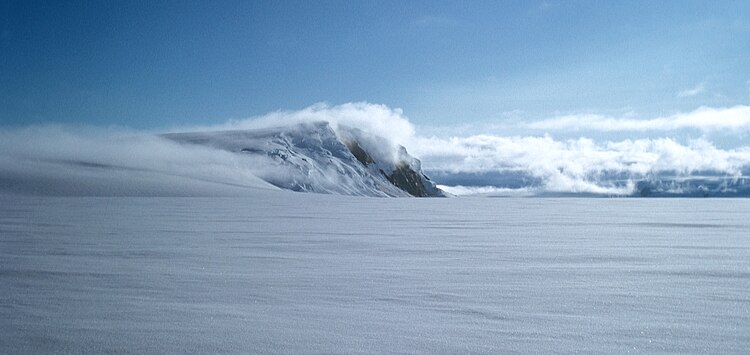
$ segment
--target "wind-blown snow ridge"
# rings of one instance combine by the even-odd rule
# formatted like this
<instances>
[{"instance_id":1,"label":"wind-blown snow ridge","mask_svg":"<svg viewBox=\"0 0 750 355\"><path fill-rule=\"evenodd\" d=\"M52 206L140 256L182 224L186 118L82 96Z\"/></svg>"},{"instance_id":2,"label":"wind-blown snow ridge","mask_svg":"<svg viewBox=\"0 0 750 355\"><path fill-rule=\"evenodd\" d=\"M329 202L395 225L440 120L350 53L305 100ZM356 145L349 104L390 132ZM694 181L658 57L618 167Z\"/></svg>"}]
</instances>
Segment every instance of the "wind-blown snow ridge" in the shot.
<instances>
[{"instance_id":1,"label":"wind-blown snow ridge","mask_svg":"<svg viewBox=\"0 0 750 355\"><path fill-rule=\"evenodd\" d=\"M164 134L164 137L179 143L205 146L241 155L241 161L251 167L255 175L277 187L294 191L381 197L432 197L445 195L422 173L420 161L407 153L405 147L397 146L383 138L340 124L334 129L330 123L322 122L305 122L281 127L245 130Z\"/></svg>"}]
</instances>

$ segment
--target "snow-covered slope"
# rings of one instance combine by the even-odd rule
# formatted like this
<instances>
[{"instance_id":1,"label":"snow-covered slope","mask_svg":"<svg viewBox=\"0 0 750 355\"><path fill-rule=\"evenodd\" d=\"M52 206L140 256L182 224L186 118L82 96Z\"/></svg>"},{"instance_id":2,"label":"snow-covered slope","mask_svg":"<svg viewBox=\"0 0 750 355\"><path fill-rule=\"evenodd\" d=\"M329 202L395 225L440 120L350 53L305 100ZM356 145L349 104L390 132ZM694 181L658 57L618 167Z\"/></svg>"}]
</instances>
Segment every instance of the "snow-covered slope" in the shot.
<instances>
[{"instance_id":1,"label":"snow-covered slope","mask_svg":"<svg viewBox=\"0 0 750 355\"><path fill-rule=\"evenodd\" d=\"M164 134L164 137L180 143L207 146L243 156L240 162L248 165L255 175L276 186L295 191L368 196L411 196L424 197L445 195L422 173L420 161L409 155L404 147L395 145L383 138L375 136L354 128L339 125L334 127L327 122L311 122L282 127L252 130Z\"/></svg>"}]
</instances>

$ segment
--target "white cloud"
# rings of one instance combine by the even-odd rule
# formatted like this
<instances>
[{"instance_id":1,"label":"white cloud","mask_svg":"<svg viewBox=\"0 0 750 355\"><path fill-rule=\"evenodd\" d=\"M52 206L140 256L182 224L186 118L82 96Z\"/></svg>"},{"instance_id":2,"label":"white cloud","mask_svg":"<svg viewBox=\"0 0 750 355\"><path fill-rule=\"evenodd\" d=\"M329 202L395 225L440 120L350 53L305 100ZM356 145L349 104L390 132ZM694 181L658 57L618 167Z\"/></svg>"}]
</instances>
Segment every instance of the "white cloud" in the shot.
<instances>
[{"instance_id":1,"label":"white cloud","mask_svg":"<svg viewBox=\"0 0 750 355\"><path fill-rule=\"evenodd\" d=\"M623 194L633 188L632 184L622 180L662 172L672 172L686 176L697 172L710 171L729 176L741 176L750 166L750 147L742 146L731 149L719 148L706 138L681 143L671 138L653 138L600 141L584 137L566 140L557 140L548 135L539 136L529 135L508 136L484 134L462 134L457 131L440 136L426 136L419 133L401 110L367 103L348 103L334 106L319 104L296 111L283 111L209 127L194 127L188 130L230 130L263 128L315 121L329 121L333 126L345 125L361 129L407 147L410 153L420 158L425 169L456 173L516 172L534 178L536 188L554 192L583 192L607 194ZM2 175L24 178L67 176L69 181L87 181L91 184L109 177L127 186L131 178L146 179L145 174L151 183L165 185L164 181L178 179L202 184L204 191L214 191L212 187L227 186L262 186L252 172L260 167L249 167L233 154L202 147L186 147L154 137L149 133L92 130L84 131L48 126L0 130L0 184L4 183ZM527 124L536 129L639 130L666 130L682 128L695 128L703 130L750 128L750 106L737 106L732 108L703 108L692 112L648 120L620 119L594 115L569 116ZM475 192L503 194L503 191L476 190ZM621 181L612 183L613 174Z\"/></svg>"},{"instance_id":2,"label":"white cloud","mask_svg":"<svg viewBox=\"0 0 750 355\"><path fill-rule=\"evenodd\" d=\"M455 25L456 21L448 17L444 16L429 15L425 15L418 18L414 21L414 24L420 27L446 27Z\"/></svg>"},{"instance_id":3,"label":"white cloud","mask_svg":"<svg viewBox=\"0 0 750 355\"><path fill-rule=\"evenodd\" d=\"M552 2L546 1L544 1L539 4L538 9L541 11L546 11L551 9L558 5L557 4Z\"/></svg>"},{"instance_id":4,"label":"white cloud","mask_svg":"<svg viewBox=\"0 0 750 355\"><path fill-rule=\"evenodd\" d=\"M423 161L426 168L453 172L477 172L518 170L527 171L536 176L553 176L559 174L577 177L582 177L609 171L642 174L659 171L674 171L687 174L705 170L720 171L731 175L740 173L742 168L750 165L750 146L733 149L720 149L704 139L694 140L684 145L668 138L595 142L587 138L560 141L547 136L508 137L484 135L466 137L436 138L415 138L415 144L412 149Z\"/></svg>"},{"instance_id":5,"label":"white cloud","mask_svg":"<svg viewBox=\"0 0 750 355\"><path fill-rule=\"evenodd\" d=\"M541 189L548 192L569 192L624 195L634 189L633 180L652 174L669 173L685 176L698 172L709 171L729 176L741 176L743 170L750 166L750 147L723 150L702 139L694 140L684 145L667 138L596 142L587 138L559 141L548 136L538 137L507 137L484 135L466 137L436 138L416 138L412 149L423 161L425 169L459 173L515 172L537 178L541 181ZM619 176L624 181L612 181L612 174Z\"/></svg>"},{"instance_id":6,"label":"white cloud","mask_svg":"<svg viewBox=\"0 0 750 355\"><path fill-rule=\"evenodd\" d=\"M677 93L677 97L681 98L690 97L696 96L705 92L705 83L700 83L693 88L684 90Z\"/></svg>"},{"instance_id":7,"label":"white cloud","mask_svg":"<svg viewBox=\"0 0 750 355\"><path fill-rule=\"evenodd\" d=\"M415 133L415 128L404 114L401 109L389 107L385 105L362 102L356 102L332 106L325 103L319 103L300 110L292 111L279 111L260 116L237 120L232 120L220 125L197 127L184 127L171 130L176 132L181 131L207 131L253 129L267 128L290 125L303 122L313 122L320 121L328 122L335 126L339 124L361 129L367 132L386 138L395 143L405 145Z\"/></svg>"},{"instance_id":8,"label":"white cloud","mask_svg":"<svg viewBox=\"0 0 750 355\"><path fill-rule=\"evenodd\" d=\"M732 176L741 175L744 168L750 166L750 148L720 149L704 138L682 144L670 138L657 138L615 141L598 141L587 138L556 140L549 136L508 136L481 134L467 135L460 130L442 130L440 136L424 136L419 133L400 109L392 109L387 106L360 102L333 106L325 104L317 104L298 111L282 111L248 119L231 121L208 129L239 129L260 128L312 121L325 121L354 127L386 138L408 148L409 152L422 159L423 168L458 173L476 173L506 171L516 171L539 179L542 183L541 190L557 192L582 192L606 194L624 194L634 187L623 182L613 185L604 175L613 173L628 176L643 176L651 173L670 172L687 175L699 171L713 171ZM529 123L518 123L528 128L549 130L656 131L690 128L706 131L750 129L750 106L737 106L730 108L701 108L691 112L643 120L628 118L615 118L597 115L576 115Z\"/></svg>"},{"instance_id":9,"label":"white cloud","mask_svg":"<svg viewBox=\"0 0 750 355\"><path fill-rule=\"evenodd\" d=\"M683 129L694 129L706 132L717 131L734 131L750 129L750 106L740 105L728 108L718 108L702 107L691 112L647 119L619 118L593 114L575 115L569 115L537 121L523 123L522 127L539 130L555 130L594 131L663 131Z\"/></svg>"}]
</instances>

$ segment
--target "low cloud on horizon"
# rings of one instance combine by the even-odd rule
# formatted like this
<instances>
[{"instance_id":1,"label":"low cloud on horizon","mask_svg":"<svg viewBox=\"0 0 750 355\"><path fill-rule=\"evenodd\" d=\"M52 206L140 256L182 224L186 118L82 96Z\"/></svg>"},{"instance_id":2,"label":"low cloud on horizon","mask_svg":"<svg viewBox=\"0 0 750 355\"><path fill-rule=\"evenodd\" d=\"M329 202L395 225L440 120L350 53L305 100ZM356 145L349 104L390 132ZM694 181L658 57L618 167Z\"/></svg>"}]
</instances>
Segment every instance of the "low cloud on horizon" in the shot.
<instances>
[{"instance_id":1,"label":"low cloud on horizon","mask_svg":"<svg viewBox=\"0 0 750 355\"><path fill-rule=\"evenodd\" d=\"M176 128L167 131L195 131L253 129L267 128L304 122L323 121L354 127L388 139L407 148L411 154L421 159L424 170L454 173L518 172L541 180L543 189L560 192L621 193L633 186L611 184L602 177L612 173L629 176L643 176L664 171L688 176L693 173L709 171L733 177L742 177L750 165L750 146L744 145L720 149L708 136L681 141L665 135L676 130L722 131L728 134L743 135L750 129L750 107L711 108L703 107L691 112L647 119L614 118L596 115L567 116L521 124L529 127L529 134L508 136L496 134L485 134L430 136L423 135L401 110L382 105L360 102L338 105L316 104L297 111L279 111L242 120L233 120L214 126ZM233 154L204 147L184 146L155 137L154 133L128 130L79 128L54 125L0 129L0 179L44 177L44 181L53 181L57 175L67 176L69 181L80 179L95 181L110 178L126 181L128 174L156 173L149 179L158 180L158 176L178 177L201 183L206 194L214 190L204 188L205 183L226 187L268 187L253 176L253 167ZM618 140L590 138L583 134L574 139L557 139L534 130L595 132L616 130L665 133L663 137L640 137ZM115 167L101 176L91 173L91 167L97 165Z\"/></svg>"}]
</instances>

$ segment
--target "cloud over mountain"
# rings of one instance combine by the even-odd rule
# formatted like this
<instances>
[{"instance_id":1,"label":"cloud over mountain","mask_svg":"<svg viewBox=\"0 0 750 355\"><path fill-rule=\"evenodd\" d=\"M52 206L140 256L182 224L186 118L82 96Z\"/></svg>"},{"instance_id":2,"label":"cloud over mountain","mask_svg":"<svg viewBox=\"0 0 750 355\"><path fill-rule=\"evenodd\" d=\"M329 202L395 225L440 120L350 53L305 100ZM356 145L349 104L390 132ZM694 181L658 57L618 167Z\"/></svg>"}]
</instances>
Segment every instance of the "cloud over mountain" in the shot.
<instances>
[{"instance_id":1,"label":"cloud over mountain","mask_svg":"<svg viewBox=\"0 0 750 355\"><path fill-rule=\"evenodd\" d=\"M480 134L427 136L420 133L401 110L382 105L360 102L337 105L317 104L297 111L282 111L208 127L187 127L172 129L168 132L268 129L314 122L327 122L334 131L341 132L337 127L351 127L370 135L385 138L367 147L368 153L395 162L401 145L422 161L421 167L435 176L437 185L462 185L470 179L472 185L460 191L488 192L511 188L517 192L540 191L626 195L635 191L640 181L668 176L685 179L697 176L712 176L735 182L745 178L750 168L750 146L719 147L709 136L684 140L668 136L674 129L722 130L741 137L750 126L750 107L702 108L691 112L647 120L621 119L595 115L562 117L523 124L535 129L564 130L579 129L587 132L599 130L630 130L663 132L666 136L612 140L583 137L558 140L549 134L534 134L532 129L525 135ZM7 189L24 182L33 182L36 190L50 189L56 179L76 188L88 185L103 189L105 180L117 181L116 190L123 194L134 193L149 194L168 184L159 181L180 180L183 188L169 187L169 195L187 194L192 185L203 194L233 194L237 188L273 188L257 176L260 170L268 174L268 166L247 163L247 157L207 146L185 146L161 138L151 133L57 126L34 126L0 130L0 181Z\"/></svg>"}]
</instances>

